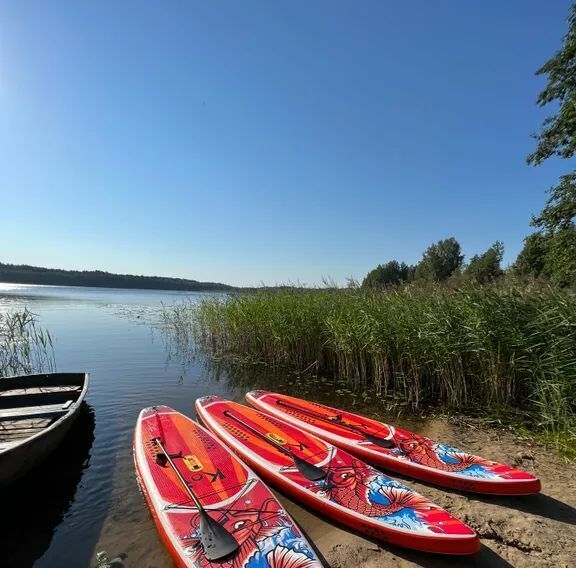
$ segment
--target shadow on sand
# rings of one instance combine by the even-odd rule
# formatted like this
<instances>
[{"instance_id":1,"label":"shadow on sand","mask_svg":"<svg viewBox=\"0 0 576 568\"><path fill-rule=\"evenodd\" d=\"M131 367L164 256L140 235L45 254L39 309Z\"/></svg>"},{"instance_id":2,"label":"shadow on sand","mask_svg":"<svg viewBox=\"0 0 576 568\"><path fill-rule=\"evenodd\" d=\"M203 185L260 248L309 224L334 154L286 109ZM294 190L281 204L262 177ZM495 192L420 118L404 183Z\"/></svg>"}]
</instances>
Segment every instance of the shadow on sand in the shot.
<instances>
[{"instance_id":1,"label":"shadow on sand","mask_svg":"<svg viewBox=\"0 0 576 568\"><path fill-rule=\"evenodd\" d=\"M390 547L389 550L398 556L423 568L457 568L461 567L480 568L513 568L513 565L505 560L495 552L484 545L481 545L481 549L476 555L470 556L462 556L434 555Z\"/></svg>"},{"instance_id":2,"label":"shadow on sand","mask_svg":"<svg viewBox=\"0 0 576 568\"><path fill-rule=\"evenodd\" d=\"M512 497L477 495L473 496L475 500L485 503L490 503L517 510L523 512L572 525L576 525L576 509L565 503L542 493L534 495Z\"/></svg>"}]
</instances>

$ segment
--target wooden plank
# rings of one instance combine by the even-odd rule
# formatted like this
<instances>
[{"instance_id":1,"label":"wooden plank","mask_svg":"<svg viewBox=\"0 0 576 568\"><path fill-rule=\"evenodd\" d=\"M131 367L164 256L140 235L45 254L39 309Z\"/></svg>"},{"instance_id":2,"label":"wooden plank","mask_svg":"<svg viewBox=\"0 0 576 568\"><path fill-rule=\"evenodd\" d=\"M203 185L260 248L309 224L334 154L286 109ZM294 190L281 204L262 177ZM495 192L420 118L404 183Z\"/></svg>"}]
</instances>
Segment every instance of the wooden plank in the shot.
<instances>
[{"instance_id":1,"label":"wooden plank","mask_svg":"<svg viewBox=\"0 0 576 568\"><path fill-rule=\"evenodd\" d=\"M0 423L0 437L6 435L10 435L11 433L26 432L31 432L44 430L49 424L44 424L36 426L32 426L26 425L19 427L4 428L2 423Z\"/></svg>"},{"instance_id":2,"label":"wooden plank","mask_svg":"<svg viewBox=\"0 0 576 568\"><path fill-rule=\"evenodd\" d=\"M53 392L43 393L31 393L0 397L0 410L9 408L13 409L21 407L29 407L62 404L70 400L76 400L78 397L77 393L69 392Z\"/></svg>"},{"instance_id":3,"label":"wooden plank","mask_svg":"<svg viewBox=\"0 0 576 568\"><path fill-rule=\"evenodd\" d=\"M31 407L22 407L11 409L4 409L0 410L0 420L4 421L7 420L15 420L21 418L56 416L65 414L68 412L68 408L63 408L63 404L56 404L52 405L46 405Z\"/></svg>"},{"instance_id":4,"label":"wooden plank","mask_svg":"<svg viewBox=\"0 0 576 568\"><path fill-rule=\"evenodd\" d=\"M19 429L14 428L6 429L2 428L2 422L0 422L0 441L6 441L14 439L28 438L44 431L48 426L48 424L37 427L17 428Z\"/></svg>"},{"instance_id":5,"label":"wooden plank","mask_svg":"<svg viewBox=\"0 0 576 568\"><path fill-rule=\"evenodd\" d=\"M20 442L0 442L0 452L4 451L18 444Z\"/></svg>"},{"instance_id":6,"label":"wooden plank","mask_svg":"<svg viewBox=\"0 0 576 568\"><path fill-rule=\"evenodd\" d=\"M45 426L35 427L13 428L5 429L0 426L0 437L8 435L23 433L30 433L40 431L45 429Z\"/></svg>"},{"instance_id":7,"label":"wooden plank","mask_svg":"<svg viewBox=\"0 0 576 568\"><path fill-rule=\"evenodd\" d=\"M67 393L72 393L81 392L83 387L81 386L48 386L44 387L16 388L5 391L0 391L0 398L9 398L13 396L31 395L38 394Z\"/></svg>"},{"instance_id":8,"label":"wooden plank","mask_svg":"<svg viewBox=\"0 0 576 568\"><path fill-rule=\"evenodd\" d=\"M47 427L51 423L52 419L48 417L49 418L26 418L18 420L7 420L0 423L0 432L9 432L13 430L28 429L42 429Z\"/></svg>"},{"instance_id":9,"label":"wooden plank","mask_svg":"<svg viewBox=\"0 0 576 568\"><path fill-rule=\"evenodd\" d=\"M32 434L27 434L25 435L17 435L6 437L4 437L0 436L0 443L5 443L15 441L22 442L32 436Z\"/></svg>"}]
</instances>

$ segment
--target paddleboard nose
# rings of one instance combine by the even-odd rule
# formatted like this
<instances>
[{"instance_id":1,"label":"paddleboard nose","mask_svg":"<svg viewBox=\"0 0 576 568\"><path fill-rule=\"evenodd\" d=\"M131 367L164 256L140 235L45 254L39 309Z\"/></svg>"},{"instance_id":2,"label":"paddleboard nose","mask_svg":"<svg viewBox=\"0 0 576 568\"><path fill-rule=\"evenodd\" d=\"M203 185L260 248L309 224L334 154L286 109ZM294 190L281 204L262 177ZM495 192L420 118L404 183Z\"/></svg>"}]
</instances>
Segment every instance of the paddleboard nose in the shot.
<instances>
[{"instance_id":1,"label":"paddleboard nose","mask_svg":"<svg viewBox=\"0 0 576 568\"><path fill-rule=\"evenodd\" d=\"M215 402L226 400L221 397L217 395L205 395L207 396L203 396L196 399L196 404L198 405L205 406Z\"/></svg>"}]
</instances>

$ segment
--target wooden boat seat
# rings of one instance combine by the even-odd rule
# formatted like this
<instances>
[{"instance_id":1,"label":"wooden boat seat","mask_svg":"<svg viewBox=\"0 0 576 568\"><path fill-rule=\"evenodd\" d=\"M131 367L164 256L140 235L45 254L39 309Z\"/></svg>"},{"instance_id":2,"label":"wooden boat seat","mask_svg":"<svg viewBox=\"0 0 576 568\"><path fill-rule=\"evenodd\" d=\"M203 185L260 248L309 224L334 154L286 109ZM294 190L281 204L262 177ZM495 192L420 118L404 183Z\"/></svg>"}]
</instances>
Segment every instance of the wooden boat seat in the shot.
<instances>
[{"instance_id":1,"label":"wooden boat seat","mask_svg":"<svg viewBox=\"0 0 576 568\"><path fill-rule=\"evenodd\" d=\"M10 391L2 396L0 396L0 411L9 409L13 409L50 405L57 405L62 404L71 399L76 400L78 396L77 391L59 391L52 390L45 392L33 392L23 393L20 391Z\"/></svg>"},{"instance_id":2,"label":"wooden boat seat","mask_svg":"<svg viewBox=\"0 0 576 568\"><path fill-rule=\"evenodd\" d=\"M5 420L16 420L21 418L44 417L53 417L66 414L74 401L68 399L65 403L27 407L23 407L8 409L0 409L0 421Z\"/></svg>"},{"instance_id":3,"label":"wooden boat seat","mask_svg":"<svg viewBox=\"0 0 576 568\"><path fill-rule=\"evenodd\" d=\"M68 385L59 386L55 385L51 386L41 387L14 388L3 391L0 391L0 397L4 397L8 398L14 396L28 396L36 394L44 395L57 394L67 394L80 393L83 388L82 386ZM0 387L2 386L0 382Z\"/></svg>"}]
</instances>

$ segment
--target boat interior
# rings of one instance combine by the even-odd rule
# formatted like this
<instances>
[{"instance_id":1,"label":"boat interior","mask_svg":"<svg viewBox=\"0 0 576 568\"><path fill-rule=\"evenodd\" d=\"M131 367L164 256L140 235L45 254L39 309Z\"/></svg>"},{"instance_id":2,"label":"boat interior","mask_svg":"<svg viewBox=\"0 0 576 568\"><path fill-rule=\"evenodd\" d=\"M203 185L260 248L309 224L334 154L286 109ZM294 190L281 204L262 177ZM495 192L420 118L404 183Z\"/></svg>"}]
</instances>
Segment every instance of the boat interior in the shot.
<instances>
[{"instance_id":1,"label":"boat interior","mask_svg":"<svg viewBox=\"0 0 576 568\"><path fill-rule=\"evenodd\" d=\"M70 375L63 375L60 380L55 377L48 382L39 377L35 380L4 379L0 382L0 452L20 443L32 436L49 427L68 412L81 395L84 387L83 375L77 375L74 381Z\"/></svg>"}]
</instances>

